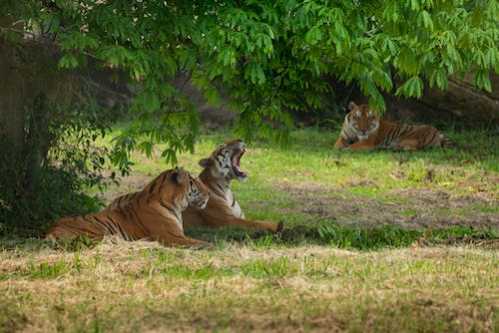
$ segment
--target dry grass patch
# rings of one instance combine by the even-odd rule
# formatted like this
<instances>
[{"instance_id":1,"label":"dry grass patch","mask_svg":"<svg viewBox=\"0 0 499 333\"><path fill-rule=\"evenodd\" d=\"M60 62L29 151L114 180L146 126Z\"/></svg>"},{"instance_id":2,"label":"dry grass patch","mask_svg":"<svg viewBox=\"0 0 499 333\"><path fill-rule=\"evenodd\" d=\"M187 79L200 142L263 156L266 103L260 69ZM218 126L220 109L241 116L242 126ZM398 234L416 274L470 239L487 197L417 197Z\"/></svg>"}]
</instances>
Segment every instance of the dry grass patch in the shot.
<instances>
[{"instance_id":1,"label":"dry grass patch","mask_svg":"<svg viewBox=\"0 0 499 333\"><path fill-rule=\"evenodd\" d=\"M93 248L76 252L55 250L48 247L23 253L23 247L0 252L0 292L3 296L0 318L0 331L112 331L123 332L142 331L255 330L278 331L444 331L463 332L467 331L490 332L497 328L499 271L497 251L447 247L431 248L412 248L374 252L357 252L318 246L262 248L232 244L209 251L196 251L164 248L154 243L106 241ZM65 268L57 274L39 274L40 266L59 264Z\"/></svg>"}]
</instances>

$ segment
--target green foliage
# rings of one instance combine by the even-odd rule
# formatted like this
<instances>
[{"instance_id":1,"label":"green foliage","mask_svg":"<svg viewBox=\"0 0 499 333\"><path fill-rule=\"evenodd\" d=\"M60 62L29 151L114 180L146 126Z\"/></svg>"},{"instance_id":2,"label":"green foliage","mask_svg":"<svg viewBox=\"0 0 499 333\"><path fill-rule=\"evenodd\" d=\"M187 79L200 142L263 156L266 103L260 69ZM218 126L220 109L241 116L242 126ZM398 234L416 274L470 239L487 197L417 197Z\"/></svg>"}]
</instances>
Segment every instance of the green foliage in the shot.
<instances>
[{"instance_id":1,"label":"green foliage","mask_svg":"<svg viewBox=\"0 0 499 333\"><path fill-rule=\"evenodd\" d=\"M33 171L30 168L31 154L39 154L30 150L20 153L12 148L12 144L5 138L1 138L0 145L3 153L0 158L0 235L14 234L28 236L39 236L56 219L62 216L93 211L99 208L101 204L96 198L82 193L85 188L95 186L102 189L106 184L103 174L104 169L109 163L109 149L99 146L99 141L108 131L108 120L96 105L90 104L82 106L49 106L45 111L50 119L45 137L36 139L45 142L46 150L40 165L34 166L38 169L36 183L30 186ZM39 129L35 124L34 127L26 127L27 137L31 133L36 133ZM27 123L32 124L29 120L35 112L31 109L27 114ZM114 179L113 173L110 179ZM39 113L42 109L35 111Z\"/></svg>"},{"instance_id":2,"label":"green foliage","mask_svg":"<svg viewBox=\"0 0 499 333\"><path fill-rule=\"evenodd\" d=\"M105 169L108 165L107 161L111 152L109 148L99 144L99 142L110 130L110 120L113 116L113 112L104 113L101 108L90 99L86 103L86 105L74 105L68 106L52 105L49 114L50 148L48 152L48 164L57 165L57 169L72 174L78 175L82 186L90 187L103 185L105 179L102 174ZM114 172L110 177L114 180Z\"/></svg>"},{"instance_id":3,"label":"green foliage","mask_svg":"<svg viewBox=\"0 0 499 333\"><path fill-rule=\"evenodd\" d=\"M446 90L449 76L475 71L477 87L489 91L491 87L488 75L492 70L499 71L498 28L499 7L496 0L473 1L409 0L332 1L320 0L300 1L290 0L269 1L255 0L241 2L227 1L180 2L150 1L110 1L82 0L78 2L68 1L28 1L20 3L6 2L1 8L26 21L28 29L45 32L54 36L64 53L60 63L62 69L85 65L87 57L97 58L104 66L123 69L135 83L137 94L133 107L136 122L116 140L115 163L126 167L128 150L138 148L150 153L153 143L160 140L169 143L163 157L174 163L176 153L193 147L198 121L191 106L170 83L179 72L188 73L211 102L217 100L217 91L222 87L238 111L240 133L248 138L256 136L255 127L268 136L284 137L292 123L288 110L323 110L329 108L326 97L332 93L325 78L334 77L348 83L355 82L370 99L370 104L378 109L385 108L381 90L390 91L396 87L396 94L412 97L421 97L425 83Z\"/></svg>"}]
</instances>

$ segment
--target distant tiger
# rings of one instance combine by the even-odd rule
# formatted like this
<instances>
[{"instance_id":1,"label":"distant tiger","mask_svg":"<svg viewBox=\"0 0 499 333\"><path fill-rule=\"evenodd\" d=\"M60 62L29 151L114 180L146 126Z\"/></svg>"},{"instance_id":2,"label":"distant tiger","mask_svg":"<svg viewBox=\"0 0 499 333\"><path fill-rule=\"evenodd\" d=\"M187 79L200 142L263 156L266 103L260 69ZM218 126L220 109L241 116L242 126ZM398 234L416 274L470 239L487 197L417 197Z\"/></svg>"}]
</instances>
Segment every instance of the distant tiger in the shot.
<instances>
[{"instance_id":1,"label":"distant tiger","mask_svg":"<svg viewBox=\"0 0 499 333\"><path fill-rule=\"evenodd\" d=\"M182 212L189 206L195 209L204 209L208 203L209 191L205 185L198 179L193 177L183 169L176 168L162 173L146 186L143 190L128 196L128 200L126 204L119 205L112 209L106 209L98 213L83 216L67 217L58 220L55 225L47 234L47 239L72 239L81 235L96 239L101 239L107 235L117 235L126 240L130 241L142 239L157 241L166 246L195 246L207 244L206 242L186 237L183 230Z\"/></svg>"},{"instance_id":2,"label":"distant tiger","mask_svg":"<svg viewBox=\"0 0 499 333\"><path fill-rule=\"evenodd\" d=\"M381 148L387 149L406 150L417 150L429 147L452 147L454 144L435 128L429 125L412 125L400 124L383 120L378 117L366 104L360 105L350 102L349 105L349 112L345 118L340 135L336 142L335 147L341 149L351 149L355 150Z\"/></svg>"}]
</instances>

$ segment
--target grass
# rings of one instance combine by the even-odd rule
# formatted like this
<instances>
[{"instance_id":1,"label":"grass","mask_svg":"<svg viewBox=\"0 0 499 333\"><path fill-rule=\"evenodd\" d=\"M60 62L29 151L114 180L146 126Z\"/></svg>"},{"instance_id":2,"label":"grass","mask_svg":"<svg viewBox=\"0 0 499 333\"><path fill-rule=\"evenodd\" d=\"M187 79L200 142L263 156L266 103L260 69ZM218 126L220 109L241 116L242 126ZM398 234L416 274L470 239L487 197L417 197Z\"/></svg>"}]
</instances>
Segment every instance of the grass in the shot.
<instances>
[{"instance_id":1,"label":"grass","mask_svg":"<svg viewBox=\"0 0 499 333\"><path fill-rule=\"evenodd\" d=\"M456 332L498 332L499 328L499 152L497 138L485 132L448 133L462 148L416 152L339 152L331 148L337 133L302 130L293 133L289 146L278 146L261 141L251 143L241 166L251 175L247 182L233 184L237 198L249 218L284 221L286 229L281 235L250 233L236 229L211 230L201 229L187 230L190 235L214 242L212 250L188 250L164 248L155 243L109 239L97 244L83 240L56 246L37 240L0 240L0 332L32 332L242 331ZM136 152L136 170L118 186L112 186L101 196L107 201L120 194L140 188L155 175L169 167L158 158L148 159ZM193 155L180 155L180 164L195 173L199 172L198 162L231 133L204 134Z\"/></svg>"},{"instance_id":2,"label":"grass","mask_svg":"<svg viewBox=\"0 0 499 333\"><path fill-rule=\"evenodd\" d=\"M117 331L229 331L267 330L272 331L308 330L331 331L407 331L492 332L497 329L499 260L497 252L471 247L416 247L363 252L343 250L328 246L304 245L293 247L261 247L246 243L234 243L209 251L167 249L153 243L128 243L108 240L90 249L73 252L57 250L42 244L37 250L26 250L25 244L18 243L16 250L3 250L0 254L2 272L19 272L0 282L0 291L3 296L0 310L0 330L11 332L16 330L35 331ZM43 269L39 267L64 267L64 269Z\"/></svg>"},{"instance_id":3,"label":"grass","mask_svg":"<svg viewBox=\"0 0 499 333\"><path fill-rule=\"evenodd\" d=\"M327 222L336 222L342 225L362 226L397 225L405 228L438 227L450 225L464 225L474 227L499 226L499 152L498 137L485 131L453 132L447 133L461 148L444 150L436 149L417 152L393 152L387 151L365 152L346 152L333 149L333 144L338 133L309 129L294 132L287 147L261 141L250 143L248 153L242 161L242 168L249 172L249 181L242 183L234 182L234 190L247 216L256 219L282 220L289 226ZM160 159L158 150L157 157L150 160L138 152L133 156L137 162L134 174L118 187L111 187L105 195L105 200L110 200L117 195L140 188L155 175L169 167ZM196 161L206 156L221 142L232 137L231 133L217 133L204 135L196 148L195 154L184 154L179 157L179 164L196 174L201 170Z\"/></svg>"}]
</instances>

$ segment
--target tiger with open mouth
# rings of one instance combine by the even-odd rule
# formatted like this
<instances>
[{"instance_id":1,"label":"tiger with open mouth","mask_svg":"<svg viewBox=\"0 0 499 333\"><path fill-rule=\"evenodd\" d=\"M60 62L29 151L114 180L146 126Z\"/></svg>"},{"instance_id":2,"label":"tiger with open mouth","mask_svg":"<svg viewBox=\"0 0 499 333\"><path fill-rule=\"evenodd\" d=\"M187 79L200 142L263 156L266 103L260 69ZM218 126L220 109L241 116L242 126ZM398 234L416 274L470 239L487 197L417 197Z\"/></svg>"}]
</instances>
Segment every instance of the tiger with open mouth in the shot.
<instances>
[{"instance_id":1,"label":"tiger with open mouth","mask_svg":"<svg viewBox=\"0 0 499 333\"><path fill-rule=\"evenodd\" d=\"M241 159L246 151L246 144L240 139L229 141L215 149L209 157L200 160L199 163L203 169L198 178L208 187L210 194L210 199L205 210L187 209L184 213L184 225L187 227L198 225L213 227L234 226L274 232L280 232L283 228L282 222L278 223L263 221L256 221L245 219L245 216L230 187L232 180L244 181L248 176L246 172L241 169Z\"/></svg>"},{"instance_id":2,"label":"tiger with open mouth","mask_svg":"<svg viewBox=\"0 0 499 333\"><path fill-rule=\"evenodd\" d=\"M245 216L230 187L231 181L236 179L242 181L246 179L248 175L242 170L240 165L241 159L246 151L246 144L241 140L234 140L225 143L214 150L210 156L199 161L199 164L203 169L199 176L199 178L209 191L210 198L205 209L201 210L194 207L188 207L182 214L183 223L186 228L193 226L204 226L217 228L227 226L233 226L273 232L280 232L283 228L283 224L264 221L256 221L245 219ZM115 199L107 209L113 209L118 206L126 204L132 194L128 194Z\"/></svg>"}]
</instances>

